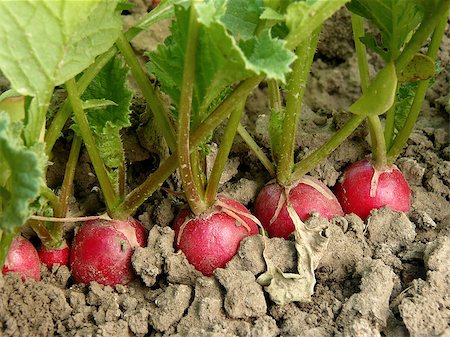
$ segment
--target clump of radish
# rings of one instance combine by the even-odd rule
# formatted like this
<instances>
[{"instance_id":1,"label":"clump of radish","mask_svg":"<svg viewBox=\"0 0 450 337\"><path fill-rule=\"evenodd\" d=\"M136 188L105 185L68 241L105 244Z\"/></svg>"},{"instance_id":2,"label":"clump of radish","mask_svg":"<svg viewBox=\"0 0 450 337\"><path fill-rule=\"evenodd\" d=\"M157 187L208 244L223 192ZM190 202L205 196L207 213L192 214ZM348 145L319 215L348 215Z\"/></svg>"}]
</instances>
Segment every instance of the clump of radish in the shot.
<instances>
[{"instance_id":1,"label":"clump of radish","mask_svg":"<svg viewBox=\"0 0 450 337\"><path fill-rule=\"evenodd\" d=\"M373 163L367 160L363 160L353 164L346 169L335 187L335 193L345 213L353 213L365 220L369 215L372 210L387 206L396 211L408 212L410 208L411 192L409 185L401 172L395 165L379 170L374 167Z\"/></svg>"},{"instance_id":2,"label":"clump of radish","mask_svg":"<svg viewBox=\"0 0 450 337\"><path fill-rule=\"evenodd\" d=\"M52 268L54 264L58 264L62 266L67 266L69 262L69 256L70 252L69 245L65 239L59 247L52 248L46 247L43 245L39 246L37 250L40 259L42 263L46 265L48 269Z\"/></svg>"},{"instance_id":3,"label":"clump of radish","mask_svg":"<svg viewBox=\"0 0 450 337\"><path fill-rule=\"evenodd\" d=\"M37 252L35 248L28 240L20 235L14 238L9 249L2 271L3 274L11 272L16 272L21 275L23 280L28 277L36 280L40 280L40 260Z\"/></svg>"},{"instance_id":4,"label":"clump of radish","mask_svg":"<svg viewBox=\"0 0 450 337\"><path fill-rule=\"evenodd\" d=\"M81 226L74 239L70 254L70 266L76 283L83 283L87 284L94 281L100 284L113 286L119 284L127 284L135 277L131 265L131 258L134 248L139 246L145 247L147 239L147 231L140 222L133 218L129 218L123 221L117 220L93 220L87 221Z\"/></svg>"},{"instance_id":5,"label":"clump of radish","mask_svg":"<svg viewBox=\"0 0 450 337\"><path fill-rule=\"evenodd\" d=\"M229 260L235 255L243 238L258 233L258 227L253 216L243 205L234 200L220 196L213 209L199 216L191 217L189 209L182 209L176 218L174 226L176 242L176 248L181 250L186 256L189 262L198 270L207 276L212 275L215 269L224 267Z\"/></svg>"},{"instance_id":6,"label":"clump of radish","mask_svg":"<svg viewBox=\"0 0 450 337\"><path fill-rule=\"evenodd\" d=\"M312 213L316 212L321 216L330 219L334 217L343 215L343 211L337 199L328 187L313 177L305 176L295 184L289 188L285 188L275 182L272 182L263 187L256 198L254 210L255 215L261 222L270 237L281 237L287 239L294 230L294 224L287 210L286 203L290 203L302 221L306 220Z\"/></svg>"}]
</instances>

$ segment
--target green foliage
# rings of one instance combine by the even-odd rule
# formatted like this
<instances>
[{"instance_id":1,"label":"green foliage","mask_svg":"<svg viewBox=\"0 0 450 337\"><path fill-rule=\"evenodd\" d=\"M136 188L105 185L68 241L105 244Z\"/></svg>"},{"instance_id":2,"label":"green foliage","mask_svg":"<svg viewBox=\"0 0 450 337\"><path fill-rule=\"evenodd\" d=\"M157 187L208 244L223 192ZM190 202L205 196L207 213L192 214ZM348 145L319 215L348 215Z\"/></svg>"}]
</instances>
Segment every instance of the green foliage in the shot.
<instances>
[{"instance_id":1,"label":"green foliage","mask_svg":"<svg viewBox=\"0 0 450 337\"><path fill-rule=\"evenodd\" d=\"M115 57L106 65L88 87L82 97L85 102L98 102L93 109L87 109L87 115L88 121L95 138L100 154L106 165L109 169L114 181L117 183L117 176L113 171L121 165L123 160L123 149L120 130L126 127L130 126L129 114L132 95L127 83L128 69L119 57ZM103 108L97 109L100 102Z\"/></svg>"},{"instance_id":2,"label":"green foliage","mask_svg":"<svg viewBox=\"0 0 450 337\"><path fill-rule=\"evenodd\" d=\"M366 92L354 103L347 109L354 114L365 115L379 115L385 112L393 105L395 97L397 82L397 78L394 63L388 63L383 69L379 71L377 75L370 84Z\"/></svg>"},{"instance_id":3,"label":"green foliage","mask_svg":"<svg viewBox=\"0 0 450 337\"><path fill-rule=\"evenodd\" d=\"M8 116L5 112L0 112L0 230L6 233L15 234L25 222L31 213L30 203L38 196L40 188L43 164L42 162L45 157L42 147L36 146L33 148L28 148L24 145L21 137L22 127L20 123L11 123Z\"/></svg>"},{"instance_id":4,"label":"green foliage","mask_svg":"<svg viewBox=\"0 0 450 337\"><path fill-rule=\"evenodd\" d=\"M356 14L368 19L373 22L380 31L381 35L381 41L379 42L374 34L368 33L360 40L380 55L387 62L393 61L398 57L403 46L408 39L411 33L419 24L423 16L423 10L422 1L412 0L352 0L348 5L348 9Z\"/></svg>"},{"instance_id":5,"label":"green foliage","mask_svg":"<svg viewBox=\"0 0 450 337\"><path fill-rule=\"evenodd\" d=\"M23 95L34 96L53 90L54 86L61 84L79 73L92 63L95 57L109 48L115 41L121 28L121 22L119 14L114 14L117 1L36 1L26 0L22 1L0 1L0 62L0 69L10 81L13 88Z\"/></svg>"},{"instance_id":6,"label":"green foliage","mask_svg":"<svg viewBox=\"0 0 450 337\"><path fill-rule=\"evenodd\" d=\"M294 54L285 49L282 41L272 38L267 30L257 37L253 36L247 40L241 40L240 45L229 32L236 31L241 27L239 21L227 11L227 1L220 1L195 4L200 25L197 53L196 74L193 98L193 125L200 123L210 112L214 102L233 84L252 76L263 74L269 77L285 81L285 73L289 71L289 65L294 59ZM175 6L175 12L176 18L171 27L172 35L156 51L149 54L150 58L149 69L157 77L160 82L162 90L170 96L176 109L179 101L182 78L183 63L186 46L189 11L181 6ZM225 25L224 20L229 25Z\"/></svg>"},{"instance_id":7,"label":"green foliage","mask_svg":"<svg viewBox=\"0 0 450 337\"><path fill-rule=\"evenodd\" d=\"M407 82L411 82L419 80L426 80L432 78L435 74L435 65L432 59L426 55L420 54L416 54L406 67L398 77L399 82L403 83Z\"/></svg>"}]
</instances>

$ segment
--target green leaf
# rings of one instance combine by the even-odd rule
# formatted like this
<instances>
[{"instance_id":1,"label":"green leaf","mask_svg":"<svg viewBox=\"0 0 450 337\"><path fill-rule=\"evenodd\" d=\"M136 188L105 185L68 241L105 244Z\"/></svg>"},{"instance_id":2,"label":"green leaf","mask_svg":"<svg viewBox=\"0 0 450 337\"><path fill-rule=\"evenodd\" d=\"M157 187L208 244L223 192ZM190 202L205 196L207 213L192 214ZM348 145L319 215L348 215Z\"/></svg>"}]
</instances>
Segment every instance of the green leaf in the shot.
<instances>
[{"instance_id":1,"label":"green leaf","mask_svg":"<svg viewBox=\"0 0 450 337\"><path fill-rule=\"evenodd\" d=\"M194 124L201 122L211 111L215 103L232 84L255 75L265 74L270 78L274 78L283 81L290 64L294 58L293 53L285 49L282 41L271 38L268 32L261 34L260 38L253 38L239 44L229 32L222 20L226 14L226 0L218 0L205 3L194 3L198 12L198 20L200 25L196 61L196 74L193 96L192 120ZM175 13L176 18L171 27L172 35L154 52L149 53L150 61L148 65L150 71L158 78L162 90L171 97L176 110L179 102L187 37L189 10L181 6L175 6Z\"/></svg>"},{"instance_id":2,"label":"green leaf","mask_svg":"<svg viewBox=\"0 0 450 337\"><path fill-rule=\"evenodd\" d=\"M340 0L326 1L311 0L307 1L303 1L291 3L287 8L286 17L286 24L289 29L289 33L287 37L287 47L293 50L296 46L300 45L303 40L312 34L326 19L330 17L345 4L348 0Z\"/></svg>"},{"instance_id":3,"label":"green leaf","mask_svg":"<svg viewBox=\"0 0 450 337\"><path fill-rule=\"evenodd\" d=\"M403 83L406 82L412 82L420 80L427 80L433 77L436 73L435 64L431 58L425 55L421 54L416 54L406 67L398 77L399 82Z\"/></svg>"},{"instance_id":4,"label":"green leaf","mask_svg":"<svg viewBox=\"0 0 450 337\"><path fill-rule=\"evenodd\" d=\"M354 103L347 109L354 114L363 115L380 115L389 109L394 102L397 83L397 77L394 64L392 62L387 64L383 69L379 71L377 75L370 84L366 92Z\"/></svg>"},{"instance_id":5,"label":"green leaf","mask_svg":"<svg viewBox=\"0 0 450 337\"><path fill-rule=\"evenodd\" d=\"M26 148L23 144L21 136L22 128L19 123L11 124L8 115L0 111L0 230L11 234L15 234L25 222L31 213L30 203L38 196L40 188L42 173L42 167L40 158L46 158L38 147L32 148Z\"/></svg>"},{"instance_id":6,"label":"green leaf","mask_svg":"<svg viewBox=\"0 0 450 337\"><path fill-rule=\"evenodd\" d=\"M130 126L129 114L132 95L127 83L128 69L124 64L120 57L115 57L109 62L105 66L91 83L82 96L83 100L98 102L106 106L102 109L95 108L87 110L87 117L95 138L101 156L104 161L107 168L112 169L108 172L115 177L113 171L122 164L124 155L122 142L120 134L120 130L126 127Z\"/></svg>"},{"instance_id":7,"label":"green leaf","mask_svg":"<svg viewBox=\"0 0 450 337\"><path fill-rule=\"evenodd\" d=\"M120 14L115 12L117 0L105 1L40 1L25 0L21 1L0 1L0 62L0 69L10 81L13 88L23 95L30 96L39 96L52 91L54 86L61 84L79 73L93 62L95 57L110 48L118 36L121 28Z\"/></svg>"},{"instance_id":8,"label":"green leaf","mask_svg":"<svg viewBox=\"0 0 450 337\"><path fill-rule=\"evenodd\" d=\"M128 69L118 56L109 61L94 79L81 97L83 101L93 101L104 100L115 103L109 105L104 109L99 110L90 108L87 112L87 116L91 127L94 132L100 132L108 122L113 126L119 129L130 126L129 115L129 108L131 103L132 93L128 87L127 82Z\"/></svg>"},{"instance_id":9,"label":"green leaf","mask_svg":"<svg viewBox=\"0 0 450 337\"><path fill-rule=\"evenodd\" d=\"M414 82L412 83L407 83L400 85L396 97L395 104L394 125L396 130L401 130L407 118L414 99L416 90L417 88L418 82Z\"/></svg>"},{"instance_id":10,"label":"green leaf","mask_svg":"<svg viewBox=\"0 0 450 337\"><path fill-rule=\"evenodd\" d=\"M363 41L369 47L378 53L388 62L395 60L399 55L402 48L411 33L419 24L423 16L423 8L419 1L409 0L352 0L348 5L348 9L356 14L371 20L380 30L382 40L380 45L376 44L374 36L368 33Z\"/></svg>"},{"instance_id":11,"label":"green leaf","mask_svg":"<svg viewBox=\"0 0 450 337\"><path fill-rule=\"evenodd\" d=\"M260 21L260 17L263 12L263 5L262 0L256 0L252 1L244 0L234 0L227 3L226 11L221 20L232 34L239 37L240 39L247 40L253 37Z\"/></svg>"},{"instance_id":12,"label":"green leaf","mask_svg":"<svg viewBox=\"0 0 450 337\"><path fill-rule=\"evenodd\" d=\"M19 95L13 90L9 90L0 96L0 111L4 111L8 114L11 121L14 122L22 121L25 117L25 97Z\"/></svg>"}]
</instances>

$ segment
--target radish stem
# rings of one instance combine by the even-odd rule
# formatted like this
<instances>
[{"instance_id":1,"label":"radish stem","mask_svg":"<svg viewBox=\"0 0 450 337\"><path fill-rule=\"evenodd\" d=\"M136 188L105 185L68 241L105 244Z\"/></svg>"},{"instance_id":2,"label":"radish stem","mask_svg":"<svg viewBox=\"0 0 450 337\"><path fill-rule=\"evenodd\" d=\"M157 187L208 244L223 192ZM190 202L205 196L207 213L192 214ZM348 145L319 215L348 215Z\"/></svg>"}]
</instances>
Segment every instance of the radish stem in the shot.
<instances>
[{"instance_id":1,"label":"radish stem","mask_svg":"<svg viewBox=\"0 0 450 337\"><path fill-rule=\"evenodd\" d=\"M108 210L112 211L116 206L118 199L112 183L110 179L105 165L98 150L95 139L90 129L89 124L78 93L75 80L72 79L66 82L66 87L74 114L75 120L79 127L80 132L93 165L105 199Z\"/></svg>"},{"instance_id":2,"label":"radish stem","mask_svg":"<svg viewBox=\"0 0 450 337\"><path fill-rule=\"evenodd\" d=\"M297 59L294 61L292 74L290 76L287 85L287 99L284 119L283 122L281 144L277 167L277 181L282 185L286 186L291 182L290 178L294 163L294 154L297 126L300 115L300 111L305 90L311 66L322 26L320 25L305 42L304 45L297 47L296 51Z\"/></svg>"}]
</instances>

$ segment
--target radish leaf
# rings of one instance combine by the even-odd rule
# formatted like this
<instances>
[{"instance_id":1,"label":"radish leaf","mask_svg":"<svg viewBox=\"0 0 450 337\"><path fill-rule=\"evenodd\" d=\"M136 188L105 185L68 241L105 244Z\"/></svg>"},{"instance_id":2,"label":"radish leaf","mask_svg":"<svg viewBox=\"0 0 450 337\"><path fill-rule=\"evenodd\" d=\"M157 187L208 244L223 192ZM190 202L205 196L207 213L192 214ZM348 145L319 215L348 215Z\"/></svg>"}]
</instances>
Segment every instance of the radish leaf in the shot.
<instances>
[{"instance_id":1,"label":"radish leaf","mask_svg":"<svg viewBox=\"0 0 450 337\"><path fill-rule=\"evenodd\" d=\"M207 3L198 4L194 3L198 12L198 19L200 27L196 60L196 78L193 96L193 123L199 123L208 115L217 99L222 96L230 85L255 75L264 74L271 78L275 78L284 81L284 77L294 57L293 53L285 49L281 41L271 38L267 31L259 36L243 42L239 45L233 36L228 32L236 29L235 22L229 18L225 19L227 1L212 1ZM163 91L171 97L176 109L179 101L182 78L182 69L186 44L188 19L189 11L181 6L175 6L175 12L176 20L171 24L172 35L154 52L149 53L150 58L149 69L159 80ZM222 21L223 18L231 27L226 26Z\"/></svg>"},{"instance_id":2,"label":"radish leaf","mask_svg":"<svg viewBox=\"0 0 450 337\"><path fill-rule=\"evenodd\" d=\"M365 115L379 115L387 111L393 105L395 96L397 83L397 77L394 64L392 62L387 64L384 68L380 70L375 78L370 84L366 92L354 103L347 109L354 114Z\"/></svg>"},{"instance_id":3,"label":"radish leaf","mask_svg":"<svg viewBox=\"0 0 450 337\"><path fill-rule=\"evenodd\" d=\"M121 28L121 22L119 13L114 13L117 1L27 1L0 1L0 68L5 75L10 81L13 88L23 95L34 96L53 90L54 86L61 84L79 73L94 61L95 57L108 49L115 41Z\"/></svg>"},{"instance_id":4,"label":"radish leaf","mask_svg":"<svg viewBox=\"0 0 450 337\"><path fill-rule=\"evenodd\" d=\"M411 0L352 0L348 5L348 9L354 13L370 20L380 29L381 35L381 43L378 44L373 34L366 34L362 41L365 44L383 57L386 62L394 61L399 55L401 50L409 35L419 24L423 16L423 8L419 1Z\"/></svg>"},{"instance_id":5,"label":"radish leaf","mask_svg":"<svg viewBox=\"0 0 450 337\"><path fill-rule=\"evenodd\" d=\"M7 114L0 112L0 230L11 234L15 234L25 222L31 213L30 203L39 195L42 173L42 160L39 158L45 158L44 152L42 147L37 146L30 148L26 148L21 137L22 128L20 123L11 123Z\"/></svg>"}]
</instances>

